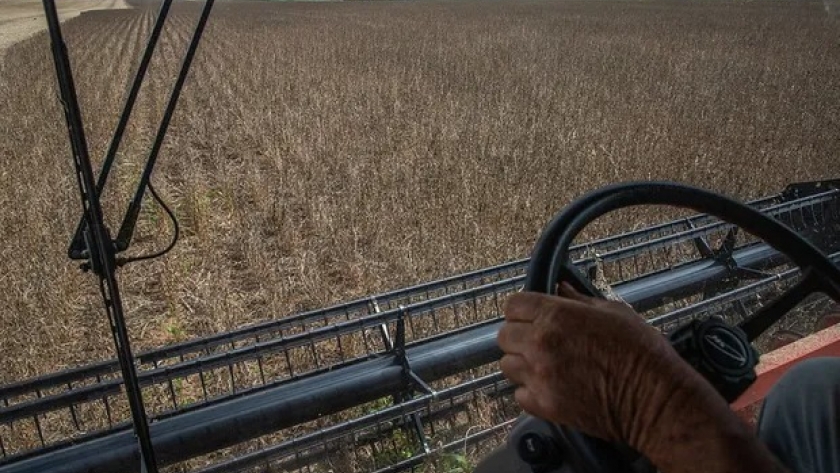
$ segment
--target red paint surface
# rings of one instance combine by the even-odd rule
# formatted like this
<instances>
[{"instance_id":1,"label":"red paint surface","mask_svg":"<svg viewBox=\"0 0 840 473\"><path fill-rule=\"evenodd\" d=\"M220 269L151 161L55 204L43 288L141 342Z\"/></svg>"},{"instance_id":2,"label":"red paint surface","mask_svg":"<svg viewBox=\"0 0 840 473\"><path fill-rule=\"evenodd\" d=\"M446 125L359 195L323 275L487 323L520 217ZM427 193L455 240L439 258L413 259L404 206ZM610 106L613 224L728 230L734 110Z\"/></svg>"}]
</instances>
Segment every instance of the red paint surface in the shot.
<instances>
[{"instance_id":1,"label":"red paint surface","mask_svg":"<svg viewBox=\"0 0 840 473\"><path fill-rule=\"evenodd\" d=\"M760 409L761 403L769 391L786 371L799 362L809 358L827 356L840 356L840 324L838 324L808 336L767 354L762 355L760 362L756 369L758 377L755 383L737 399L730 406L742 419L749 423L753 424Z\"/></svg>"}]
</instances>

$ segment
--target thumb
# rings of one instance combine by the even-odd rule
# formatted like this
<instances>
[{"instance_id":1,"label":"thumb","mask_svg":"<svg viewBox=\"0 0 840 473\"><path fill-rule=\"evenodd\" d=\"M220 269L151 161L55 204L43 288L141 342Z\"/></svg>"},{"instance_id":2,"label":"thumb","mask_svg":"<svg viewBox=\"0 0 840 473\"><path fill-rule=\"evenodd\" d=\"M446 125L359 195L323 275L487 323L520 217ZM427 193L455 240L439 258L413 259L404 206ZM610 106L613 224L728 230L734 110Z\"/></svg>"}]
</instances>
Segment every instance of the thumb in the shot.
<instances>
[{"instance_id":1,"label":"thumb","mask_svg":"<svg viewBox=\"0 0 840 473\"><path fill-rule=\"evenodd\" d=\"M558 286L558 295L564 297L581 302L590 302L592 298L591 297L577 291L571 284L566 281L562 281Z\"/></svg>"}]
</instances>

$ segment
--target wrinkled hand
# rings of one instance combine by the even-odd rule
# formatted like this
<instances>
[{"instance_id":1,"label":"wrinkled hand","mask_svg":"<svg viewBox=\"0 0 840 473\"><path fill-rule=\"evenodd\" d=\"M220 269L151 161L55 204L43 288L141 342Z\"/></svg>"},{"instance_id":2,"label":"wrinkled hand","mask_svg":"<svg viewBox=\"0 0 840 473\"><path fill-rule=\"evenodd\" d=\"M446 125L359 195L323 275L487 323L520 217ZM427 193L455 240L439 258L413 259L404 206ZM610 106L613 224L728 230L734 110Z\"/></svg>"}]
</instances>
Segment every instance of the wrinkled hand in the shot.
<instances>
[{"instance_id":1,"label":"wrinkled hand","mask_svg":"<svg viewBox=\"0 0 840 473\"><path fill-rule=\"evenodd\" d=\"M582 295L565 283L560 287L559 296L525 292L512 295L505 304L505 321L498 335L499 346L506 353L501 360L501 368L505 376L518 386L515 393L516 400L525 411L537 417L573 428L596 437L633 446L642 442L646 432L674 395L688 384L697 384L697 376L656 329L647 324L631 307L621 303Z\"/></svg>"}]
</instances>

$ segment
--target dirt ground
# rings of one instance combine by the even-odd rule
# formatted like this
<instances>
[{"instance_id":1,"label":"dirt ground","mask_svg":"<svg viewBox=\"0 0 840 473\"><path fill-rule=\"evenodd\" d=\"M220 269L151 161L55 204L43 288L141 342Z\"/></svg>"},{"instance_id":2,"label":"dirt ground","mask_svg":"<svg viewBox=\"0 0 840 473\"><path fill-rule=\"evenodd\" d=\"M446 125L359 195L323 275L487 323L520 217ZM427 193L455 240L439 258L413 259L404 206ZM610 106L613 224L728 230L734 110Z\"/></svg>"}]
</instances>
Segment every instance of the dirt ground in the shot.
<instances>
[{"instance_id":1,"label":"dirt ground","mask_svg":"<svg viewBox=\"0 0 840 473\"><path fill-rule=\"evenodd\" d=\"M42 2L35 0L0 0L0 60L2 60L5 50L14 43L33 35L47 28ZM124 0L63 0L57 3L59 15L62 21L78 16L82 11L97 9L106 9L129 8Z\"/></svg>"}]
</instances>

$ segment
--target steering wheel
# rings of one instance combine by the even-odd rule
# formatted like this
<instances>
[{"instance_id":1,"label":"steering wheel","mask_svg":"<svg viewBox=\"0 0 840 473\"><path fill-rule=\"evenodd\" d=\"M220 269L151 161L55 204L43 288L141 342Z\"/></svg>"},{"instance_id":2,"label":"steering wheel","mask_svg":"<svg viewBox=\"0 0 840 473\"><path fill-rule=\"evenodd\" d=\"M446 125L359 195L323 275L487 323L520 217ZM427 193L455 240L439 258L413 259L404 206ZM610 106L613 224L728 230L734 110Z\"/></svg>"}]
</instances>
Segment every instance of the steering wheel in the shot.
<instances>
[{"instance_id":1,"label":"steering wheel","mask_svg":"<svg viewBox=\"0 0 840 473\"><path fill-rule=\"evenodd\" d=\"M821 291L840 303L840 269L814 245L780 222L742 203L719 194L684 184L669 182L627 182L604 187L586 194L567 207L552 220L543 232L532 253L523 290L555 295L559 281L567 281L580 292L598 297L604 297L570 262L570 247L573 240L585 226L604 214L626 207L644 205L665 205L685 208L711 215L742 228L786 256L803 271L802 279L780 296L764 306L736 327L730 326L720 320L710 319L707 324L694 323L676 331L671 341L685 359L684 350L694 349L691 364L709 380L727 400L731 401L754 381L758 354L749 344L809 295ZM476 469L476 473L493 472L525 472L542 473L568 471L579 473L605 473L655 471L653 466L642 456L625 445L612 444L569 428L524 415L510 436L507 447L492 454ZM714 341L709 338L726 344L725 350L736 350L741 356L741 362L734 365L715 356ZM742 380L731 390L733 380ZM709 335L691 338L699 332Z\"/></svg>"}]
</instances>

